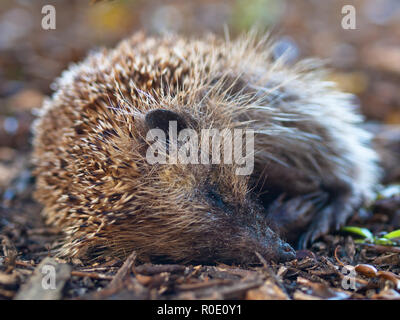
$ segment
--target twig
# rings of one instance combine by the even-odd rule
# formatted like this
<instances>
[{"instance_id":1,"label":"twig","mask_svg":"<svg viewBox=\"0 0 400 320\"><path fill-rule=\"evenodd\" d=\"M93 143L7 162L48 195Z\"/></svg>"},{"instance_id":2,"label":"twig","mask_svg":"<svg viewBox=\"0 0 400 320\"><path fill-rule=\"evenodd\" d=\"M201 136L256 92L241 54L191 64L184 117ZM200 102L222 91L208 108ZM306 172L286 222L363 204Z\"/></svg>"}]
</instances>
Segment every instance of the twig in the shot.
<instances>
[{"instance_id":1,"label":"twig","mask_svg":"<svg viewBox=\"0 0 400 320\"><path fill-rule=\"evenodd\" d=\"M35 264L33 264L30 262L23 261L19 260L17 260L16 262L15 260L15 265L18 266L20 266L30 268L35 268Z\"/></svg>"},{"instance_id":2,"label":"twig","mask_svg":"<svg viewBox=\"0 0 400 320\"><path fill-rule=\"evenodd\" d=\"M137 252L133 251L118 271L108 286L107 289L115 288L120 287L123 283L126 277L128 276L132 269L132 267L136 259L136 253Z\"/></svg>"},{"instance_id":3,"label":"twig","mask_svg":"<svg viewBox=\"0 0 400 320\"><path fill-rule=\"evenodd\" d=\"M202 289L214 286L221 285L231 284L233 282L230 280L222 279L218 279L213 281L208 281L196 283L186 284L179 285L178 288L179 289L183 291L191 290Z\"/></svg>"},{"instance_id":4,"label":"twig","mask_svg":"<svg viewBox=\"0 0 400 320\"><path fill-rule=\"evenodd\" d=\"M147 275L151 275L158 274L164 272L172 273L176 272L180 272L184 271L186 267L183 265L158 265L144 264L134 268L134 272L137 273Z\"/></svg>"},{"instance_id":5,"label":"twig","mask_svg":"<svg viewBox=\"0 0 400 320\"><path fill-rule=\"evenodd\" d=\"M103 299L117 293L118 295L118 291L123 288L125 283L127 291L131 291L135 294L141 299L147 298L147 292L142 285L138 282L136 278L132 278L126 279L131 271L133 266L136 259L136 252L132 252L131 254L120 268L117 273L107 287L102 290L97 292L90 297L92 299Z\"/></svg>"},{"instance_id":6,"label":"twig","mask_svg":"<svg viewBox=\"0 0 400 320\"><path fill-rule=\"evenodd\" d=\"M107 275L99 273L91 272L76 271L72 271L71 274L71 276L82 277L88 277L93 279L106 280L113 280L114 278L114 276Z\"/></svg>"},{"instance_id":7,"label":"twig","mask_svg":"<svg viewBox=\"0 0 400 320\"><path fill-rule=\"evenodd\" d=\"M338 257L337 252L338 254L338 248L339 250L340 246L339 244L338 247L337 245L334 251L334 257L337 262L340 266L345 267L344 263L342 262L341 261Z\"/></svg>"},{"instance_id":8,"label":"twig","mask_svg":"<svg viewBox=\"0 0 400 320\"><path fill-rule=\"evenodd\" d=\"M14 269L16 260L18 255L18 252L15 247L11 240L7 237L3 235L4 236L0 236L1 239L2 237L2 247L4 255L7 259L7 266L6 273L9 273Z\"/></svg>"}]
</instances>

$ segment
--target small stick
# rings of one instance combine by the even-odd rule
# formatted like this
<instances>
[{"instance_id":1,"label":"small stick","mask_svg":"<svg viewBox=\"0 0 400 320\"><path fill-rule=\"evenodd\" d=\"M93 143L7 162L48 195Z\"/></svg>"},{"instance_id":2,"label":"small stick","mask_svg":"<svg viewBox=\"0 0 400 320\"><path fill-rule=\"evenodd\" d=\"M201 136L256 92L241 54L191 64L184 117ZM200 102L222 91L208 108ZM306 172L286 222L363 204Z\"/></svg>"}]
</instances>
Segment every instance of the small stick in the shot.
<instances>
[{"instance_id":1,"label":"small stick","mask_svg":"<svg viewBox=\"0 0 400 320\"><path fill-rule=\"evenodd\" d=\"M218 285L225 285L230 284L233 282L230 280L222 279L218 279L218 280L202 282L197 283L185 284L179 285L178 288L183 291L189 290L193 290L206 288Z\"/></svg>"},{"instance_id":2,"label":"small stick","mask_svg":"<svg viewBox=\"0 0 400 320\"><path fill-rule=\"evenodd\" d=\"M182 265L176 265L172 264L166 265L158 265L144 264L134 268L134 272L137 273L147 275L151 275L158 274L164 272L172 273L175 272L179 272L184 271L186 267Z\"/></svg>"},{"instance_id":3,"label":"small stick","mask_svg":"<svg viewBox=\"0 0 400 320\"><path fill-rule=\"evenodd\" d=\"M85 272L91 272L108 271L114 271L116 269L120 269L117 267L94 267L92 268L86 268L78 270L76 271Z\"/></svg>"},{"instance_id":4,"label":"small stick","mask_svg":"<svg viewBox=\"0 0 400 320\"><path fill-rule=\"evenodd\" d=\"M114 278L114 276L107 275L99 273L91 272L76 271L72 271L71 274L71 276L84 277L88 277L93 279L106 280L113 280Z\"/></svg>"},{"instance_id":5,"label":"small stick","mask_svg":"<svg viewBox=\"0 0 400 320\"><path fill-rule=\"evenodd\" d=\"M19 260L18 260L16 261L15 262L16 266L19 266L31 268L35 268L35 264L33 264L30 262L23 261Z\"/></svg>"},{"instance_id":6,"label":"small stick","mask_svg":"<svg viewBox=\"0 0 400 320\"><path fill-rule=\"evenodd\" d=\"M116 274L106 288L105 288L100 291L96 292L93 296L94 299L102 299L116 293L123 285L125 280L131 271L133 266L136 259L136 253L134 250L129 257L128 257L124 263L119 269Z\"/></svg>"},{"instance_id":7,"label":"small stick","mask_svg":"<svg viewBox=\"0 0 400 320\"><path fill-rule=\"evenodd\" d=\"M129 256L121 267L111 281L108 286L107 289L116 288L120 287L125 279L129 274L136 259L136 253L137 252L133 251L130 256Z\"/></svg>"},{"instance_id":8,"label":"small stick","mask_svg":"<svg viewBox=\"0 0 400 320\"><path fill-rule=\"evenodd\" d=\"M334 251L334 257L337 262L341 267L345 267L344 263L342 262L341 261L338 257L337 252L338 254L338 248L339 250L340 246L339 244L338 247L337 245Z\"/></svg>"}]
</instances>

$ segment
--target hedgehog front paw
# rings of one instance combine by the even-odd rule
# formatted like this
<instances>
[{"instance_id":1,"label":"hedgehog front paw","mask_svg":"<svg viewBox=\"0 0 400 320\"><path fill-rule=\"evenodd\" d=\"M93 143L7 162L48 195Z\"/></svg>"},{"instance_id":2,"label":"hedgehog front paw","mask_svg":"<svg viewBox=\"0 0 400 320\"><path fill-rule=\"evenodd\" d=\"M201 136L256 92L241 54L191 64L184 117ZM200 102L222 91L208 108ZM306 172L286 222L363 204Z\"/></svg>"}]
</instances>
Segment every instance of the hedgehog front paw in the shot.
<instances>
[{"instance_id":1,"label":"hedgehog front paw","mask_svg":"<svg viewBox=\"0 0 400 320\"><path fill-rule=\"evenodd\" d=\"M319 237L330 232L339 230L345 223L348 218L353 214L360 202L356 196L338 196L333 200L329 201L323 208L316 212L308 229L305 233L303 233L298 242L298 249L305 249Z\"/></svg>"},{"instance_id":2,"label":"hedgehog front paw","mask_svg":"<svg viewBox=\"0 0 400 320\"><path fill-rule=\"evenodd\" d=\"M279 235L291 243L295 243L301 234L307 229L315 215L315 213L321 205L321 203L325 203L327 198L326 194L321 192L317 192L311 194L303 195L287 199L283 195L272 202L268 209L268 218L271 222L272 226L276 229Z\"/></svg>"}]
</instances>

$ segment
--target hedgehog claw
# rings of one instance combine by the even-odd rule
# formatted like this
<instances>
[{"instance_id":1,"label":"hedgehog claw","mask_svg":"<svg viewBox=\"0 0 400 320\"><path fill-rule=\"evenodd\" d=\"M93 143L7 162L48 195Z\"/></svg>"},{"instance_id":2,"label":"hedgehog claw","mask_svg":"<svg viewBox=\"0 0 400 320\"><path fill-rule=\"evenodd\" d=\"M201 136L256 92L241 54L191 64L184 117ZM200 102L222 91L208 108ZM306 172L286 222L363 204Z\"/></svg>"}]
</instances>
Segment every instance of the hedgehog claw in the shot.
<instances>
[{"instance_id":1,"label":"hedgehog claw","mask_svg":"<svg viewBox=\"0 0 400 320\"><path fill-rule=\"evenodd\" d=\"M349 198L341 196L337 198L332 204L332 202L317 213L313 222L310 226L308 230L301 236L298 243L298 247L302 249L306 248L321 236L328 233L330 231L336 231L340 229L345 223L348 217L354 212L354 208Z\"/></svg>"},{"instance_id":2,"label":"hedgehog claw","mask_svg":"<svg viewBox=\"0 0 400 320\"><path fill-rule=\"evenodd\" d=\"M316 213L321 206L326 200L326 194L319 192L299 196L289 199L279 198L272 203L268 209L269 212L268 217L279 230L279 234L285 239L291 243L295 243L304 230L307 230L307 226L311 223ZM307 238L305 242L309 243L309 238ZM311 232L310 234L307 236L311 236Z\"/></svg>"},{"instance_id":3,"label":"hedgehog claw","mask_svg":"<svg viewBox=\"0 0 400 320\"><path fill-rule=\"evenodd\" d=\"M329 228L329 218L321 216L321 213L325 212L325 210L321 211L320 211L316 219L309 228L308 231L303 234L300 239L299 244L299 248L301 249L305 249L318 238L322 235L328 232Z\"/></svg>"}]
</instances>

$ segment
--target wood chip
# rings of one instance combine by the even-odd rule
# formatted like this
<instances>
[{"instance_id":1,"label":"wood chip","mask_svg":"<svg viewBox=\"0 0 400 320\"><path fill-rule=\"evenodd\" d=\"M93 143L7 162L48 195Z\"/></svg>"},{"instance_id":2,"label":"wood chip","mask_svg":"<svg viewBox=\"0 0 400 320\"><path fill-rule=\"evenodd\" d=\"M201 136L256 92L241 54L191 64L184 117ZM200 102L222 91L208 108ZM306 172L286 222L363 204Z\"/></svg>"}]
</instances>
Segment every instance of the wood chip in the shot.
<instances>
[{"instance_id":1,"label":"wood chip","mask_svg":"<svg viewBox=\"0 0 400 320\"><path fill-rule=\"evenodd\" d=\"M249 290L246 295L246 299L251 300L289 300L289 298L287 294L278 286L271 281L272 280L267 280L261 287L254 289Z\"/></svg>"},{"instance_id":2,"label":"wood chip","mask_svg":"<svg viewBox=\"0 0 400 320\"><path fill-rule=\"evenodd\" d=\"M299 290L296 290L293 296L295 300L322 300L321 298L311 295L306 294Z\"/></svg>"},{"instance_id":3,"label":"wood chip","mask_svg":"<svg viewBox=\"0 0 400 320\"><path fill-rule=\"evenodd\" d=\"M14 285L18 283L18 276L15 274L11 274L1 273L0 271L0 284L3 285L7 286Z\"/></svg>"},{"instance_id":4,"label":"wood chip","mask_svg":"<svg viewBox=\"0 0 400 320\"><path fill-rule=\"evenodd\" d=\"M254 288L258 287L264 283L260 280L255 280L257 281L241 282L237 283L232 285L232 286L221 288L218 292L224 300L225 299L234 299L243 298L247 291Z\"/></svg>"}]
</instances>

